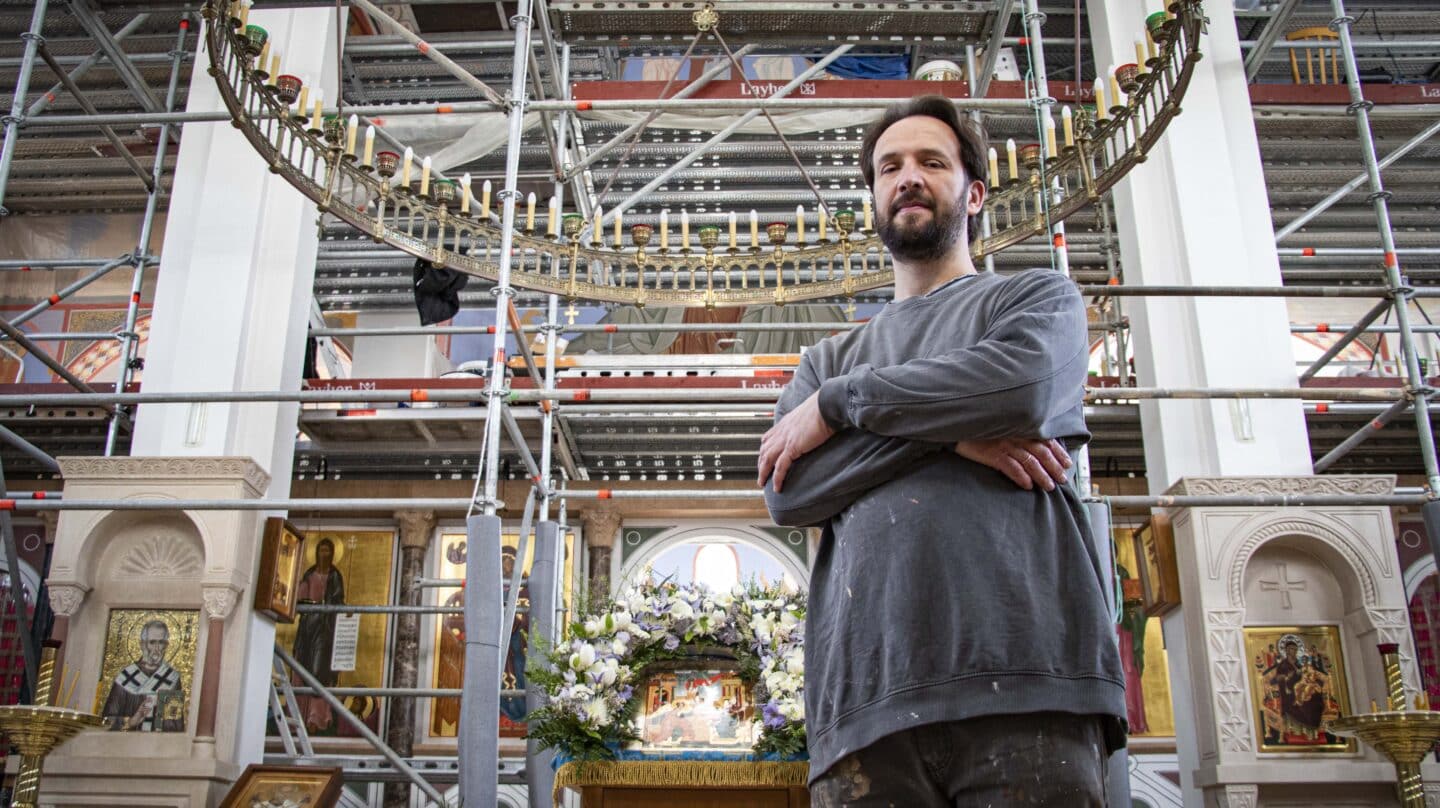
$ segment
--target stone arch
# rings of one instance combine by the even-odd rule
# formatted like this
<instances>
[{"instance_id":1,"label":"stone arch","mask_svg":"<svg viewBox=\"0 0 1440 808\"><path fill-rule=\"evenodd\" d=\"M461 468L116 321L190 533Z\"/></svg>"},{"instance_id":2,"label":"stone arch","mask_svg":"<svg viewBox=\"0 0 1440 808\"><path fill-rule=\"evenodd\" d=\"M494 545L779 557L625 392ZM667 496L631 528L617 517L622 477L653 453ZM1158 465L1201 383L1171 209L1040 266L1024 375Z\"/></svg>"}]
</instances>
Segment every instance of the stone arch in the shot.
<instances>
[{"instance_id":1,"label":"stone arch","mask_svg":"<svg viewBox=\"0 0 1440 808\"><path fill-rule=\"evenodd\" d=\"M1248 522L1236 530L1243 538L1234 550L1228 575L1227 588L1230 606L1243 610L1245 606L1243 593L1244 575L1251 559L1260 548L1272 541L1291 537L1313 540L1313 547L1331 568L1343 589L1348 584L1358 589L1359 604L1369 609L1378 605L1378 589L1374 574L1356 546L1363 546L1363 538L1345 526L1311 517L1268 515L1260 518L1259 524L1252 527ZM1345 569L1349 570L1353 578L1340 574Z\"/></svg>"},{"instance_id":2,"label":"stone arch","mask_svg":"<svg viewBox=\"0 0 1440 808\"><path fill-rule=\"evenodd\" d=\"M687 526L674 528L651 538L640 549L626 560L620 571L619 586L621 590L631 584L633 576L665 551L682 544L706 537L735 540L756 546L773 556L791 577L804 588L808 588L809 570L781 540L763 531L745 526L718 525L701 527ZM797 531L804 541L804 531ZM619 540L624 541L623 529Z\"/></svg>"},{"instance_id":3,"label":"stone arch","mask_svg":"<svg viewBox=\"0 0 1440 808\"><path fill-rule=\"evenodd\" d=\"M203 521L190 512L176 510L134 511L123 510L105 512L94 519L84 529L84 537L71 553L75 561L75 577L77 582L89 588L95 587L106 572L101 565L123 559L111 559L106 556L119 537L134 530L148 526L182 539L185 546L193 550L195 562L192 569L182 553L177 553L173 547L132 548L138 555L127 553L124 559L132 573L138 574L159 572L161 578L176 575L187 578L200 578L207 560L212 558L212 537ZM156 494L144 494L126 499L169 500L174 497Z\"/></svg>"}]
</instances>

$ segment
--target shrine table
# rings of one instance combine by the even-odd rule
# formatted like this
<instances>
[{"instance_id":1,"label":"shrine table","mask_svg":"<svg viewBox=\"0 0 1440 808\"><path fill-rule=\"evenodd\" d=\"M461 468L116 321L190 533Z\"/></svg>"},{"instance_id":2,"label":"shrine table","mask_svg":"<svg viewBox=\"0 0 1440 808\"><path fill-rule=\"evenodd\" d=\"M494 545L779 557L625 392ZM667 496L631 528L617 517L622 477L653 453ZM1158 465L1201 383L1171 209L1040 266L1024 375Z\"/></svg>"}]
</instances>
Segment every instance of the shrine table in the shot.
<instances>
[{"instance_id":1,"label":"shrine table","mask_svg":"<svg viewBox=\"0 0 1440 808\"><path fill-rule=\"evenodd\" d=\"M580 794L583 808L810 808L807 786L808 765L807 761L743 760L622 760L611 761L568 761L558 767L555 780L556 804L562 790L567 788Z\"/></svg>"}]
</instances>

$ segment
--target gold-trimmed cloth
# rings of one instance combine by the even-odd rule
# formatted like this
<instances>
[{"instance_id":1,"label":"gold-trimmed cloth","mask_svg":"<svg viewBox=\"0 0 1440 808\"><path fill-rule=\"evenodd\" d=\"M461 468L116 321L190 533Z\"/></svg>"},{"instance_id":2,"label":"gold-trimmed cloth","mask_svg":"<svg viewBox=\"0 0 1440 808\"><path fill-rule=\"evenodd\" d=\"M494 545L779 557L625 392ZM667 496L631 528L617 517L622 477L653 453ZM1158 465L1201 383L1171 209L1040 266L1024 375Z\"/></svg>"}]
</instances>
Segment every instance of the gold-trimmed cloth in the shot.
<instances>
[{"instance_id":1,"label":"gold-trimmed cloth","mask_svg":"<svg viewBox=\"0 0 1440 808\"><path fill-rule=\"evenodd\" d=\"M554 782L554 801L559 804L562 790L566 788L578 789L586 786L617 787L805 787L808 781L809 765L807 761L569 761L558 767Z\"/></svg>"}]
</instances>

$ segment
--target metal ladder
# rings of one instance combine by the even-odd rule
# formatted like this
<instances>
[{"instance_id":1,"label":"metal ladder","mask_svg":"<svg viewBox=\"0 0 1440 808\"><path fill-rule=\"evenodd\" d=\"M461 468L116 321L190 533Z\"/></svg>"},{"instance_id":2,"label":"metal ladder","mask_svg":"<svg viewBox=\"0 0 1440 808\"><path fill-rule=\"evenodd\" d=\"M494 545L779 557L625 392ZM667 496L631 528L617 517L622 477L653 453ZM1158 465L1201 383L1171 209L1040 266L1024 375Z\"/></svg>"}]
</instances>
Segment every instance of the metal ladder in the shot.
<instances>
[{"instance_id":1,"label":"metal ladder","mask_svg":"<svg viewBox=\"0 0 1440 808\"><path fill-rule=\"evenodd\" d=\"M286 754L293 757L297 755L297 742L300 756L308 758L315 756L303 719L299 716L297 699L289 679L288 671L282 661L277 657L272 657L272 674L269 698L271 715L282 741Z\"/></svg>"}]
</instances>

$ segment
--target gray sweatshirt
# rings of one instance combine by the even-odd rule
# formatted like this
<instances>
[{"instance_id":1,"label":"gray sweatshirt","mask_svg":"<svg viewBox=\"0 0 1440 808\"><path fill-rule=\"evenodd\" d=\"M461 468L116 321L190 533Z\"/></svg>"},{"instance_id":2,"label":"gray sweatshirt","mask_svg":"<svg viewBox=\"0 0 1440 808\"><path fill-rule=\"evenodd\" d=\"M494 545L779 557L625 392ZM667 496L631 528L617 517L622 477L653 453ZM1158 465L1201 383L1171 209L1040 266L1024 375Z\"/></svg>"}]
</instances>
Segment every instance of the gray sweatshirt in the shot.
<instances>
[{"instance_id":1,"label":"gray sweatshirt","mask_svg":"<svg viewBox=\"0 0 1440 808\"><path fill-rule=\"evenodd\" d=\"M1008 437L1057 438L1073 448L1090 438L1082 417L1088 358L1085 307L1073 283L1051 270L1030 270L1008 278L989 273L963 278L930 294L889 304L864 327L823 341L805 354L775 413L777 420L817 390L823 416L839 432L793 465L779 494L767 483L766 503L777 525L824 527L812 574L806 628L806 713L812 781L845 756L889 735L919 725L991 715L1057 711L1106 716L1108 742L1123 746L1124 678L1095 547L1082 503L1072 486L1027 492L991 468L963 459L951 449L960 440Z\"/></svg>"}]
</instances>

